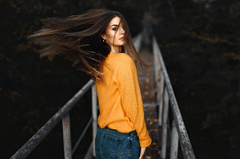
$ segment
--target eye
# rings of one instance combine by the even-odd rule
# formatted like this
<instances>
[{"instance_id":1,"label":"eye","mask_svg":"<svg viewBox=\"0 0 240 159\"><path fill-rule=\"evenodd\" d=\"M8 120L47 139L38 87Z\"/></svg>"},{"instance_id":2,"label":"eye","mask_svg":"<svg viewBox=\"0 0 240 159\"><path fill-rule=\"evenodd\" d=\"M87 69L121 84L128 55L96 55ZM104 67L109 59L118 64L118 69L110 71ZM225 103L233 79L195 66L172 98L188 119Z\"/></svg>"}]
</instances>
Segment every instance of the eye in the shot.
<instances>
[{"instance_id":1,"label":"eye","mask_svg":"<svg viewBox=\"0 0 240 159\"><path fill-rule=\"evenodd\" d=\"M113 27L115 28L113 28L111 29L115 31L119 29L117 27Z\"/></svg>"}]
</instances>

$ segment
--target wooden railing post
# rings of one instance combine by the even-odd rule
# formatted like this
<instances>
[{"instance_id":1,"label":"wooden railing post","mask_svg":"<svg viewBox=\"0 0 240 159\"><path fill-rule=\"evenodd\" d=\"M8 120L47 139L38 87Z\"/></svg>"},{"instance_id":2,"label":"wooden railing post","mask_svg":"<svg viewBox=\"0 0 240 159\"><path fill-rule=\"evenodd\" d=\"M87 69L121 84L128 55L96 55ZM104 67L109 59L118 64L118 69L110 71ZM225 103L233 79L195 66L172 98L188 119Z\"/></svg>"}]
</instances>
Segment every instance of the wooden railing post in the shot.
<instances>
[{"instance_id":1,"label":"wooden railing post","mask_svg":"<svg viewBox=\"0 0 240 159\"><path fill-rule=\"evenodd\" d=\"M93 129L92 128L93 132L92 130L93 135L92 133L93 137L93 156L96 157L95 150L95 139L97 132L97 96L96 89L96 85L95 83L92 87L92 120L93 118L92 123L92 127Z\"/></svg>"},{"instance_id":2,"label":"wooden railing post","mask_svg":"<svg viewBox=\"0 0 240 159\"><path fill-rule=\"evenodd\" d=\"M164 107L163 112L163 123L161 124L163 124L162 128L163 126L162 137L162 143L161 152L160 156L161 154L161 159L165 159L166 157L167 141L167 135L168 121L167 123L168 118L169 104L169 98L168 93L165 87L164 92L164 94L163 107L164 105L163 109Z\"/></svg>"},{"instance_id":3,"label":"wooden railing post","mask_svg":"<svg viewBox=\"0 0 240 159\"><path fill-rule=\"evenodd\" d=\"M158 47L157 45L153 45L153 53L154 67L155 83L156 81L155 87L156 91L155 89L155 94L157 95L156 100L156 102L159 108L158 111L158 125L161 126L162 126L162 121L163 123L162 119L163 111L163 95L164 81L164 77L161 70L162 69L161 64L160 60L159 62L157 47ZM153 44L153 39L152 42Z\"/></svg>"},{"instance_id":4,"label":"wooden railing post","mask_svg":"<svg viewBox=\"0 0 240 159\"><path fill-rule=\"evenodd\" d=\"M63 118L62 119L63 134L64 152L64 158L67 159L72 159L71 140L70 119L69 113Z\"/></svg>"},{"instance_id":5,"label":"wooden railing post","mask_svg":"<svg viewBox=\"0 0 240 159\"><path fill-rule=\"evenodd\" d=\"M177 131L176 125L174 119L172 122L172 126L171 141L171 146L170 155L170 159L177 159L178 157L178 149L179 137Z\"/></svg>"}]
</instances>

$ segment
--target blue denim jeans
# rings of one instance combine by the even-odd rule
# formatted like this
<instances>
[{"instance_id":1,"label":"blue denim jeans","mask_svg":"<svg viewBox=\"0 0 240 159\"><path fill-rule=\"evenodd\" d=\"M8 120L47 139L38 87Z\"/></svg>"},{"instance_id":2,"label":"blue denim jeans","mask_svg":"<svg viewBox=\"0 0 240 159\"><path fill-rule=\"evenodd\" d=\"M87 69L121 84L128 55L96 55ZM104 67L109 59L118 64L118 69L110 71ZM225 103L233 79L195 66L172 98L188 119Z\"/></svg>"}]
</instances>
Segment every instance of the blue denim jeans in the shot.
<instances>
[{"instance_id":1,"label":"blue denim jeans","mask_svg":"<svg viewBox=\"0 0 240 159\"><path fill-rule=\"evenodd\" d=\"M97 132L97 133L95 141L95 150L97 159L138 159L140 154L140 148L139 139L137 135L136 131L134 131L127 133L121 133L117 131L112 129L106 128L103 129L99 128Z\"/></svg>"}]
</instances>

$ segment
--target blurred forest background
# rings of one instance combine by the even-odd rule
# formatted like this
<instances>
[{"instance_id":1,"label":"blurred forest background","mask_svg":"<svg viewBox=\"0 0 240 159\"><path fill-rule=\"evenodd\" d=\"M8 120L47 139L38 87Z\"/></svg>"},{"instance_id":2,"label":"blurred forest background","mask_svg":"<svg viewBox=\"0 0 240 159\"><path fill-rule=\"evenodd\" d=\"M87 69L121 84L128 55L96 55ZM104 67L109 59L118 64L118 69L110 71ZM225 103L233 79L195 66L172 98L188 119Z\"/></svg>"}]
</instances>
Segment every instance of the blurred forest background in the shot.
<instances>
[{"instance_id":1,"label":"blurred forest background","mask_svg":"<svg viewBox=\"0 0 240 159\"><path fill-rule=\"evenodd\" d=\"M1 144L0 159L8 158L18 149L90 79L87 75L71 67L71 63L60 57L53 58L51 57L40 59L37 53L38 47L31 42L26 40L26 36L41 28L40 19L50 17L66 17L73 14L79 14L93 8L105 8L120 11L127 19L133 37L143 30L143 18L146 14L151 15L152 19L149 23L153 29L163 55L165 62L182 114L188 132L197 158L202 159L222 159L239 158L240 154L240 54L240 0L234 0L127 0L26 0L0 0L0 100L1 104L0 111L0 138ZM61 124L58 124L42 143L38 146L28 158L40 159L45 158L63 158L63 149ZM71 112L72 131L73 145L77 138L91 116L91 92L88 92ZM89 133L73 157L82 158L91 140L91 129Z\"/></svg>"}]
</instances>

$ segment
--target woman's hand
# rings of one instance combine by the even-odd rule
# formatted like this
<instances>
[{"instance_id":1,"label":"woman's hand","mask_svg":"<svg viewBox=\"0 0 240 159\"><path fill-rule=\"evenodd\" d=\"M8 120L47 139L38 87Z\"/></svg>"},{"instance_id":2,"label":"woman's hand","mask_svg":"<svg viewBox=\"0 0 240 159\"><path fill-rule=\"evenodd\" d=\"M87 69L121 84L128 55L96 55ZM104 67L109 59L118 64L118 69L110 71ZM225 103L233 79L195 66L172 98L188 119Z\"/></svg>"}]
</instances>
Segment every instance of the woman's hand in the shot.
<instances>
[{"instance_id":1,"label":"woman's hand","mask_svg":"<svg viewBox=\"0 0 240 159\"><path fill-rule=\"evenodd\" d=\"M146 148L147 147L142 148L141 146L141 149L139 159L143 159L143 156L145 152Z\"/></svg>"}]
</instances>

